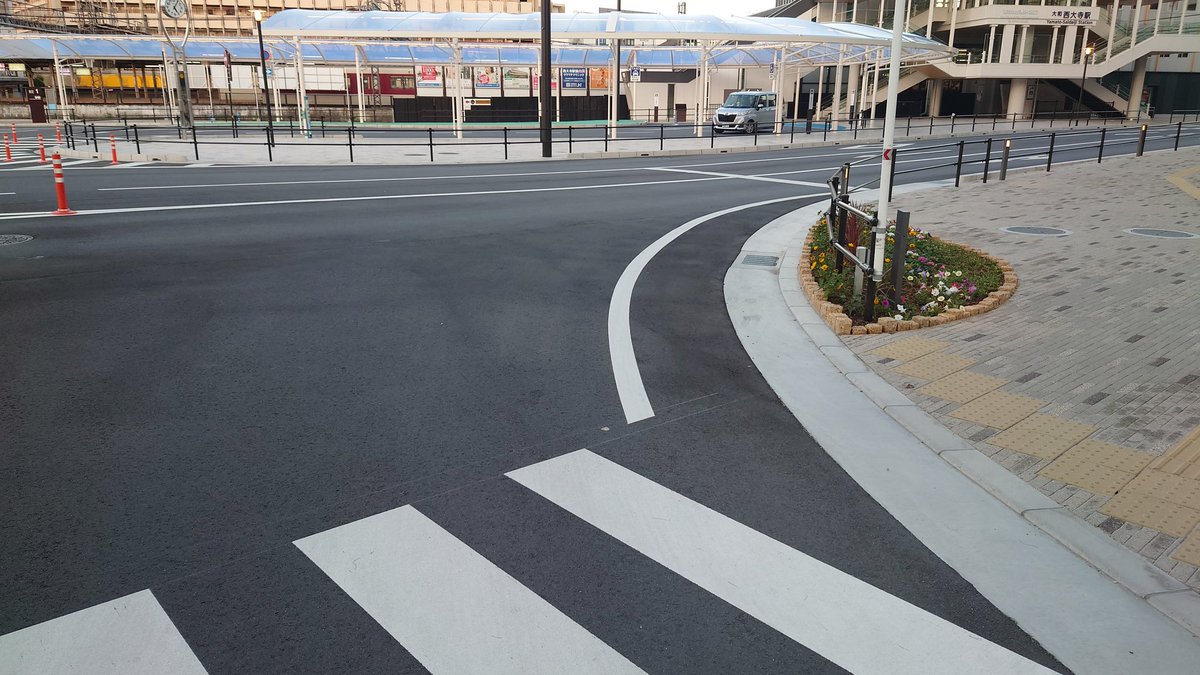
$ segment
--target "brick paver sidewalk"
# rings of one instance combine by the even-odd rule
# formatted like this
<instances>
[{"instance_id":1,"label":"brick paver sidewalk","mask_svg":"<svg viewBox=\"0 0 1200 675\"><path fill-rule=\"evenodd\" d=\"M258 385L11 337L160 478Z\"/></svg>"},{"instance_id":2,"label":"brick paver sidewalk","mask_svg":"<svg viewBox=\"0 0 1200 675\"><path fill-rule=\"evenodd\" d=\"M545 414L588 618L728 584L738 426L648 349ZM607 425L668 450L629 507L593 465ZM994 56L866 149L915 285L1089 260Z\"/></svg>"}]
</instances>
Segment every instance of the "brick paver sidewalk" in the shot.
<instances>
[{"instance_id":1,"label":"brick paver sidewalk","mask_svg":"<svg viewBox=\"0 0 1200 675\"><path fill-rule=\"evenodd\" d=\"M896 199L896 207L911 211L913 224L949 240L974 245L1011 262L1021 283L1011 301L985 315L913 332L845 337L846 343L872 368L958 435L1043 492L1178 579L1200 590L1200 321L1200 153L1193 149L1056 167L1054 171L1011 174L1008 181L913 193ZM1001 231L1010 225L1067 229L1066 236L1032 236ZM1128 233L1131 228L1159 228L1196 236L1152 237Z\"/></svg>"}]
</instances>

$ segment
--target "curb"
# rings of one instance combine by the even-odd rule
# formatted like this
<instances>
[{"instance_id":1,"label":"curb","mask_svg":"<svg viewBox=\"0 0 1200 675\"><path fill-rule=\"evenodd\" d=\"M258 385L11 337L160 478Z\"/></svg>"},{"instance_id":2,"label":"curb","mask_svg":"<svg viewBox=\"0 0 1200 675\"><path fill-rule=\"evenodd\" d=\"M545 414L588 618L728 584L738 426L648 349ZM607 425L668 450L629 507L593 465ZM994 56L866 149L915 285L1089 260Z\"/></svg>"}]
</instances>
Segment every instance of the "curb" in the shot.
<instances>
[{"instance_id":1,"label":"curb","mask_svg":"<svg viewBox=\"0 0 1200 675\"><path fill-rule=\"evenodd\" d=\"M783 217L797 220L790 228L791 239L782 258L778 280L779 288L793 317L835 367L874 403L942 459L1020 516L1131 593L1195 636L1200 637L1200 594L1110 538L996 463L943 426L915 403L876 374L842 343L841 339L809 302L800 282L801 254L808 249L797 232L804 223L815 223L825 205L815 204L791 212ZM938 187L935 183L911 187L913 191Z\"/></svg>"},{"instance_id":2,"label":"curb","mask_svg":"<svg viewBox=\"0 0 1200 675\"><path fill-rule=\"evenodd\" d=\"M158 155L126 153L118 151L116 159L120 162L156 162L185 163L189 164L194 162L183 155L169 154ZM65 149L60 147L55 149L63 158L70 158L104 160L112 160L112 152L98 152Z\"/></svg>"}]
</instances>

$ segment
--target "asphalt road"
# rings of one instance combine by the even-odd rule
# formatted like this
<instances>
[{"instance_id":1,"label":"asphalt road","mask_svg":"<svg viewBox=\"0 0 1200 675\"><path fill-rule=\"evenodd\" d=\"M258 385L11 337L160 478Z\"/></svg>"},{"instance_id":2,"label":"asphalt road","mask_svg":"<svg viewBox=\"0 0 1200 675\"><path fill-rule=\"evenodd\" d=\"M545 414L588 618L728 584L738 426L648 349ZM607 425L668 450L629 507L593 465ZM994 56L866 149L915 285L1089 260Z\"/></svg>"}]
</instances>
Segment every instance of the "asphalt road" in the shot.
<instances>
[{"instance_id":1,"label":"asphalt road","mask_svg":"<svg viewBox=\"0 0 1200 675\"><path fill-rule=\"evenodd\" d=\"M872 147L735 156L429 167L140 168L67 171L74 217L52 219L48 175L40 171L1 172L0 233L33 234L34 241L0 248L0 426L8 430L0 464L0 636L149 588L207 672L425 672L425 666L292 542L409 504L648 673L840 672L837 665L507 478L504 473L584 448L1030 660L1061 670L1054 658L897 523L833 462L777 400L744 354L725 311L721 279L745 237L779 214L822 198L822 181L844 161L862 160L852 183L870 181ZM634 345L656 417L627 426L613 381L606 331L609 297L625 265L654 240L688 220L732 205L798 195L795 200L720 217L686 234L655 257L635 287L631 314ZM945 164L957 148L902 148L900 170ZM899 175L902 181L952 178L952 167ZM1061 140L1056 162L1095 155ZM1024 164L1046 161L1031 140Z\"/></svg>"}]
</instances>

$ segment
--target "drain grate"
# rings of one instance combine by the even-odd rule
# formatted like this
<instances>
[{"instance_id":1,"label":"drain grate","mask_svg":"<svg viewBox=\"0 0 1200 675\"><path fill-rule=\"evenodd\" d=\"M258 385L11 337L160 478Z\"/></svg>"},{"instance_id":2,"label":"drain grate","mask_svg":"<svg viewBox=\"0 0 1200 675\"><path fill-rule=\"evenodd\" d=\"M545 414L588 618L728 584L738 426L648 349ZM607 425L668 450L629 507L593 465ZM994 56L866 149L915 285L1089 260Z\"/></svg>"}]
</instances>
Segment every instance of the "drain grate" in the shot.
<instances>
[{"instance_id":1,"label":"drain grate","mask_svg":"<svg viewBox=\"0 0 1200 675\"><path fill-rule=\"evenodd\" d=\"M17 234L0 234L0 246L13 245L27 242L33 239L33 237L29 235Z\"/></svg>"},{"instance_id":2,"label":"drain grate","mask_svg":"<svg viewBox=\"0 0 1200 675\"><path fill-rule=\"evenodd\" d=\"M1038 226L1012 226L1010 227L1001 228L1002 232L1014 234L1034 236L1067 236L1072 232L1061 228Z\"/></svg>"},{"instance_id":3,"label":"drain grate","mask_svg":"<svg viewBox=\"0 0 1200 675\"><path fill-rule=\"evenodd\" d=\"M742 259L742 264L754 266L773 267L777 265L779 261L779 257L775 256L756 254L748 254Z\"/></svg>"},{"instance_id":4,"label":"drain grate","mask_svg":"<svg viewBox=\"0 0 1200 675\"><path fill-rule=\"evenodd\" d=\"M1123 231L1129 234L1141 236L1160 238L1195 238L1200 236L1196 234L1182 231L1152 228L1130 228Z\"/></svg>"}]
</instances>

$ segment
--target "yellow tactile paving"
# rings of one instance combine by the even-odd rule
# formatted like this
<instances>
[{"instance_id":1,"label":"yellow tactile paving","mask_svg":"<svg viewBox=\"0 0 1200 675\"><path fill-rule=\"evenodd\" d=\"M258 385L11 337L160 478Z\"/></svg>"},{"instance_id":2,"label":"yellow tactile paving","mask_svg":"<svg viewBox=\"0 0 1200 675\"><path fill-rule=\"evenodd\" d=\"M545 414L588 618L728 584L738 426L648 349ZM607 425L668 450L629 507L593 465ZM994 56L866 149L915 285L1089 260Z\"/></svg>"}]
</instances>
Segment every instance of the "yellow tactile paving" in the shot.
<instances>
[{"instance_id":1,"label":"yellow tactile paving","mask_svg":"<svg viewBox=\"0 0 1200 675\"><path fill-rule=\"evenodd\" d=\"M1200 187L1188 179L1190 177L1200 173L1200 166L1196 166L1167 176L1167 180L1178 187L1186 193L1200 201Z\"/></svg>"},{"instance_id":2,"label":"yellow tactile paving","mask_svg":"<svg viewBox=\"0 0 1200 675\"><path fill-rule=\"evenodd\" d=\"M882 358L890 358L898 360L910 360L945 348L949 343L944 341L940 341L917 338L910 338L889 344L871 351L870 355Z\"/></svg>"},{"instance_id":3,"label":"yellow tactile paving","mask_svg":"<svg viewBox=\"0 0 1200 675\"><path fill-rule=\"evenodd\" d=\"M1102 513L1178 537L1185 536L1200 520L1200 510L1184 507L1154 496L1126 490L1122 491L1106 503L1101 509Z\"/></svg>"},{"instance_id":4,"label":"yellow tactile paving","mask_svg":"<svg viewBox=\"0 0 1200 675\"><path fill-rule=\"evenodd\" d=\"M986 440L989 444L1018 451L1025 454L1045 459L1054 459L1087 437L1096 430L1092 427L1068 421L1062 418L1043 414L1033 414Z\"/></svg>"},{"instance_id":5,"label":"yellow tactile paving","mask_svg":"<svg viewBox=\"0 0 1200 675\"><path fill-rule=\"evenodd\" d=\"M1094 462L1112 468L1136 474L1148 465L1154 458L1153 454L1141 452L1120 446L1092 439L1086 439L1070 449L1066 454L1082 457L1088 457Z\"/></svg>"},{"instance_id":6,"label":"yellow tactile paving","mask_svg":"<svg viewBox=\"0 0 1200 675\"><path fill-rule=\"evenodd\" d=\"M1097 464L1074 462L1064 462L1061 458L1041 470L1039 474L1045 477L1085 489L1096 494L1114 494L1128 484L1135 477L1132 472L1121 471Z\"/></svg>"},{"instance_id":7,"label":"yellow tactile paving","mask_svg":"<svg viewBox=\"0 0 1200 675\"><path fill-rule=\"evenodd\" d=\"M1200 509L1200 480L1191 479L1167 473L1154 469L1148 469L1137 476L1126 488L1129 491L1152 495L1171 502L1191 508Z\"/></svg>"},{"instance_id":8,"label":"yellow tactile paving","mask_svg":"<svg viewBox=\"0 0 1200 675\"><path fill-rule=\"evenodd\" d=\"M893 371L901 374L928 380L936 380L961 370L975 363L975 360L943 353L939 351L928 354L894 368Z\"/></svg>"},{"instance_id":9,"label":"yellow tactile paving","mask_svg":"<svg viewBox=\"0 0 1200 675\"><path fill-rule=\"evenodd\" d=\"M1169 473L1184 475L1193 478L1200 478L1200 427L1190 434L1178 445L1153 462L1150 467Z\"/></svg>"},{"instance_id":10,"label":"yellow tactile paving","mask_svg":"<svg viewBox=\"0 0 1200 675\"><path fill-rule=\"evenodd\" d=\"M1171 557L1179 561L1195 566L1200 567L1200 531L1195 531L1186 537L1179 547L1172 553Z\"/></svg>"},{"instance_id":11,"label":"yellow tactile paving","mask_svg":"<svg viewBox=\"0 0 1200 675\"><path fill-rule=\"evenodd\" d=\"M999 391L993 391L977 398L950 413L952 417L974 422L995 428L1006 429L1034 413L1046 405L1045 401Z\"/></svg>"},{"instance_id":12,"label":"yellow tactile paving","mask_svg":"<svg viewBox=\"0 0 1200 675\"><path fill-rule=\"evenodd\" d=\"M916 389L917 393L959 403L967 403L1004 385L1008 382L1002 379L967 371L957 371Z\"/></svg>"}]
</instances>

